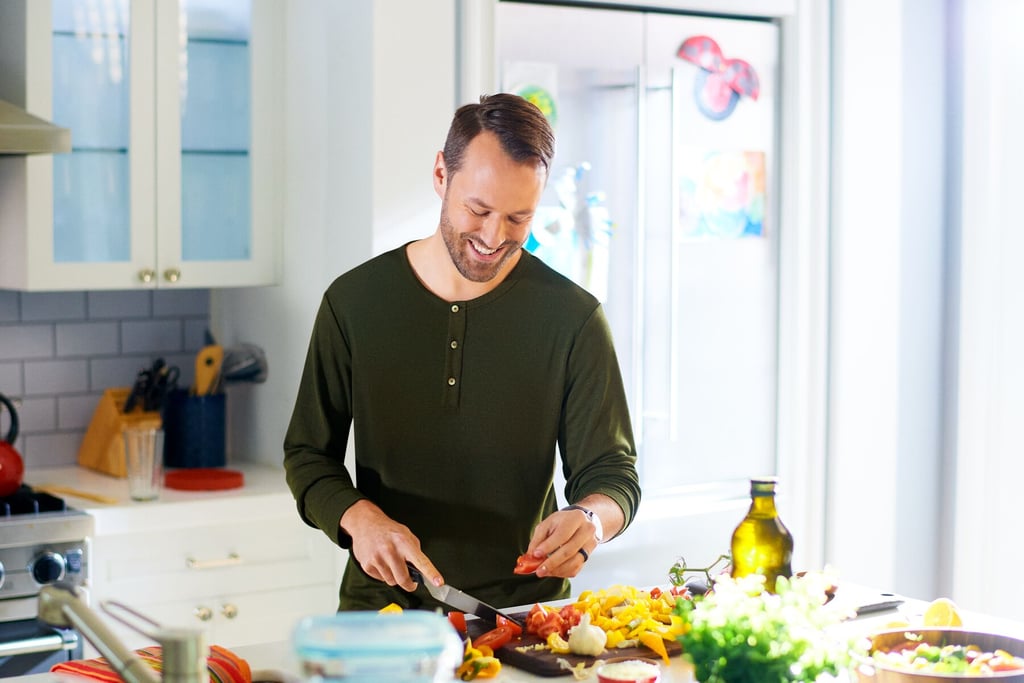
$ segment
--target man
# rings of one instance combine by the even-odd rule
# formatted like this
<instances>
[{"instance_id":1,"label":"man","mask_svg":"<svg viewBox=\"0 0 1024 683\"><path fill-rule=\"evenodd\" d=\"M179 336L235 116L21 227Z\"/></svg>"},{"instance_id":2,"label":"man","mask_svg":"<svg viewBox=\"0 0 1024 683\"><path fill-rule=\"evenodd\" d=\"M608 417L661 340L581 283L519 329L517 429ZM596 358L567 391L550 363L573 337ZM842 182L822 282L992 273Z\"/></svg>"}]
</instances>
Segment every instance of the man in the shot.
<instances>
[{"instance_id":1,"label":"man","mask_svg":"<svg viewBox=\"0 0 1024 683\"><path fill-rule=\"evenodd\" d=\"M568 597L569 583L601 541L614 537L633 519L640 498L635 451L623 386L607 322L597 299L521 249L547 180L554 151L554 134L538 108L517 96L499 93L458 109L433 169L433 185L443 204L436 233L379 256L340 276L326 291L318 314L285 445L285 472L302 518L351 551L340 591L340 609L378 609L392 602L411 608L433 608L438 604L409 577L407 561L436 585L449 583L499 607ZM556 443L566 481L565 497L576 505L558 511L553 484ZM343 464L350 427L354 428L355 484ZM512 573L523 550L540 566L532 574Z\"/></svg>"}]
</instances>

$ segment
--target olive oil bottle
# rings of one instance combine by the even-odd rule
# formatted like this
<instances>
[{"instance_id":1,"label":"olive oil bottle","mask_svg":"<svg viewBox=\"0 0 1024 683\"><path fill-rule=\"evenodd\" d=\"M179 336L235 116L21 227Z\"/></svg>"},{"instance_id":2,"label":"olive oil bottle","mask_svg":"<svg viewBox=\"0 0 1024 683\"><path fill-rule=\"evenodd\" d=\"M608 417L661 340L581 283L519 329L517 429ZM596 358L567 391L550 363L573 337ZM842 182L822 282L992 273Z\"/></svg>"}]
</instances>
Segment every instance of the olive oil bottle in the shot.
<instances>
[{"instance_id":1,"label":"olive oil bottle","mask_svg":"<svg viewBox=\"0 0 1024 683\"><path fill-rule=\"evenodd\" d=\"M751 479L751 504L747 515L734 530L731 541L732 577L737 578L753 574L765 575L766 590L774 593L777 577L782 576L788 577L792 576L791 564L793 548L793 537L779 518L775 503L776 477Z\"/></svg>"}]
</instances>

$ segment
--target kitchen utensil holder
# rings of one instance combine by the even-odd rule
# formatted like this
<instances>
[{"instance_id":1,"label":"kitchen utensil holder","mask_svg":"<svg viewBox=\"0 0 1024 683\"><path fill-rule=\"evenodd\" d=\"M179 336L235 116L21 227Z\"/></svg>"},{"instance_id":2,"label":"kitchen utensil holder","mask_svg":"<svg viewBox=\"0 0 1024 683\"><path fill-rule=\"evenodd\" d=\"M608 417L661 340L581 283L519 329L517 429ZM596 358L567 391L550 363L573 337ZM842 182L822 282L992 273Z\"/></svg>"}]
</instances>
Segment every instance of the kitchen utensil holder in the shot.
<instances>
[{"instance_id":1,"label":"kitchen utensil holder","mask_svg":"<svg viewBox=\"0 0 1024 683\"><path fill-rule=\"evenodd\" d=\"M123 478L127 476L125 453L122 431L128 426L159 428L162 421L160 413L156 411L144 411L140 408L126 414L123 408L131 390L130 386L105 390L98 403L79 449L78 458L79 465L114 477Z\"/></svg>"},{"instance_id":2,"label":"kitchen utensil holder","mask_svg":"<svg viewBox=\"0 0 1024 683\"><path fill-rule=\"evenodd\" d=\"M175 389L169 393L164 404L163 417L165 436L164 465L169 468L200 468L223 467L226 463L226 394L194 395L185 389Z\"/></svg>"}]
</instances>

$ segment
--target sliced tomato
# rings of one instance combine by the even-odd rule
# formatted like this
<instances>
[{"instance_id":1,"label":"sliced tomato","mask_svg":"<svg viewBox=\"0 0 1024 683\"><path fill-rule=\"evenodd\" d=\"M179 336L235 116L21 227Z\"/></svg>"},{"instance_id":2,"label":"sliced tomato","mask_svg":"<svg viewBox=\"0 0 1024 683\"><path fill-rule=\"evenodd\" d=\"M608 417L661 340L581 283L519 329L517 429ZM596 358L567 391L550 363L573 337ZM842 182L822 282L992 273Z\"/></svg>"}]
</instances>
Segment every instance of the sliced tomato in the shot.
<instances>
[{"instance_id":1,"label":"sliced tomato","mask_svg":"<svg viewBox=\"0 0 1024 683\"><path fill-rule=\"evenodd\" d=\"M492 650L496 650L511 641L513 637L513 631L507 624L488 631L473 639L472 643L473 647L480 648L484 646L490 647Z\"/></svg>"},{"instance_id":2,"label":"sliced tomato","mask_svg":"<svg viewBox=\"0 0 1024 683\"><path fill-rule=\"evenodd\" d=\"M545 640L550 634L555 633L561 634L565 625L563 619L558 610L543 607L536 603L527 616L527 632L538 636Z\"/></svg>"},{"instance_id":3,"label":"sliced tomato","mask_svg":"<svg viewBox=\"0 0 1024 683\"><path fill-rule=\"evenodd\" d=\"M543 558L537 558L525 553L517 558L516 564L513 573L523 575L535 572L543 563Z\"/></svg>"},{"instance_id":4,"label":"sliced tomato","mask_svg":"<svg viewBox=\"0 0 1024 683\"><path fill-rule=\"evenodd\" d=\"M456 631L463 635L467 634L467 628L465 614L458 611L451 611L446 615L449 621Z\"/></svg>"},{"instance_id":5,"label":"sliced tomato","mask_svg":"<svg viewBox=\"0 0 1024 683\"><path fill-rule=\"evenodd\" d=\"M523 628L515 622L502 615L497 615L496 620L497 626L506 626L512 630L513 637L517 637L521 636Z\"/></svg>"},{"instance_id":6,"label":"sliced tomato","mask_svg":"<svg viewBox=\"0 0 1024 683\"><path fill-rule=\"evenodd\" d=\"M570 604L561 608L559 615L562 620L561 633L562 637L567 637L570 629L580 623L582 614L575 605Z\"/></svg>"},{"instance_id":7,"label":"sliced tomato","mask_svg":"<svg viewBox=\"0 0 1024 683\"><path fill-rule=\"evenodd\" d=\"M662 591L659 587L655 586L649 592L650 597L653 599L659 598L662 593Z\"/></svg>"}]
</instances>

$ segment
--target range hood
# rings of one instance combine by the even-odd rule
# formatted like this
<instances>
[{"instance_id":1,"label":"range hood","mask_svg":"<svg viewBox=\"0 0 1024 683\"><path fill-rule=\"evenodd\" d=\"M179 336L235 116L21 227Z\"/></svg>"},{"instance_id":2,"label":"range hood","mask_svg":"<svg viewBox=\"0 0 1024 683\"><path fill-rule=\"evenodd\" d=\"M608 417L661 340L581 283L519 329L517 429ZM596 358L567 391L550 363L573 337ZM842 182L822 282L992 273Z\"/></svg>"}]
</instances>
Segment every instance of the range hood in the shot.
<instances>
[{"instance_id":1,"label":"range hood","mask_svg":"<svg viewBox=\"0 0 1024 683\"><path fill-rule=\"evenodd\" d=\"M0 99L0 155L71 152L71 135L69 129L60 127L29 113L24 109Z\"/></svg>"}]
</instances>

